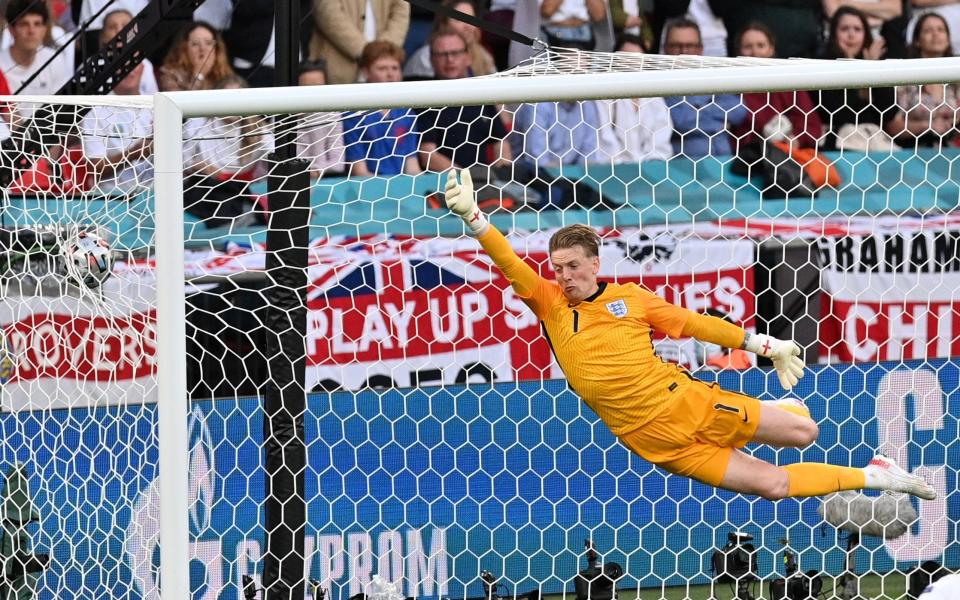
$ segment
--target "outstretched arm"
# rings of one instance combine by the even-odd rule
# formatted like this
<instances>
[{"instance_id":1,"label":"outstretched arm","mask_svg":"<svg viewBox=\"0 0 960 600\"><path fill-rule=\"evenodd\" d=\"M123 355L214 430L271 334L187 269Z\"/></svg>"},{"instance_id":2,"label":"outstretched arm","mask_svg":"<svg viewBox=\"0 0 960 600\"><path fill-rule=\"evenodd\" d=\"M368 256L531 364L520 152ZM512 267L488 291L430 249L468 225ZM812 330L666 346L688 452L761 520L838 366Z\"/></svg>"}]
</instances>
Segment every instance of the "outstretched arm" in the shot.
<instances>
[{"instance_id":1,"label":"outstretched arm","mask_svg":"<svg viewBox=\"0 0 960 600\"><path fill-rule=\"evenodd\" d=\"M771 359L781 383L786 390L792 389L804 373L804 363L800 356L801 350L794 342L782 340L763 334L752 334L729 322L717 317L691 312L682 330L683 335L730 348L739 348Z\"/></svg>"},{"instance_id":2,"label":"outstretched arm","mask_svg":"<svg viewBox=\"0 0 960 600\"><path fill-rule=\"evenodd\" d=\"M544 280L528 265L516 255L509 243L499 231L491 225L476 203L471 176L468 170L464 169L460 173L460 182L457 181L457 173L452 170L448 172L445 194L446 204L451 211L462 218L470 235L476 237L484 249L504 275L511 283L518 296L527 300L533 297Z\"/></svg>"}]
</instances>

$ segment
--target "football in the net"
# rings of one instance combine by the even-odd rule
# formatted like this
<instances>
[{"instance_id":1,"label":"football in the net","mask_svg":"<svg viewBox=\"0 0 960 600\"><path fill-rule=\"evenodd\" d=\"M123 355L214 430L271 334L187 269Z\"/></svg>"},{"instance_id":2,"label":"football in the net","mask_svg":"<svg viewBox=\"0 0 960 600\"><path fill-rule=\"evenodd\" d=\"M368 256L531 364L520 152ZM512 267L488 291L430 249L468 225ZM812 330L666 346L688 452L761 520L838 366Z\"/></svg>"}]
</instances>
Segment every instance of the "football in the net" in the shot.
<instances>
[{"instance_id":1,"label":"football in the net","mask_svg":"<svg viewBox=\"0 0 960 600\"><path fill-rule=\"evenodd\" d=\"M66 241L63 247L64 259L67 273L75 282L91 289L97 289L111 275L113 267L113 254L108 242L94 233L81 231Z\"/></svg>"}]
</instances>

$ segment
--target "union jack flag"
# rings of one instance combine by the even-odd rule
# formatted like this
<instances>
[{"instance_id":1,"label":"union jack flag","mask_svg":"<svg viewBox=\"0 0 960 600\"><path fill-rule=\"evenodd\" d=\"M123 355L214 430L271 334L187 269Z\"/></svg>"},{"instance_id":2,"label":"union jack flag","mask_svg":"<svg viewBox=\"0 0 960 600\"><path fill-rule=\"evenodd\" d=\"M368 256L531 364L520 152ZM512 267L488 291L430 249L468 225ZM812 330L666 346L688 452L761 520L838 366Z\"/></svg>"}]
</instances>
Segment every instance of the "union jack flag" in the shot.
<instances>
[{"instance_id":1,"label":"union jack flag","mask_svg":"<svg viewBox=\"0 0 960 600\"><path fill-rule=\"evenodd\" d=\"M390 292L423 291L439 287L454 287L464 284L488 284L495 276L489 259L480 252L474 240L421 239L392 236L366 236L359 238L334 238L318 241L311 249L311 258L308 276L310 281L307 294L308 302L323 297L327 299Z\"/></svg>"}]
</instances>

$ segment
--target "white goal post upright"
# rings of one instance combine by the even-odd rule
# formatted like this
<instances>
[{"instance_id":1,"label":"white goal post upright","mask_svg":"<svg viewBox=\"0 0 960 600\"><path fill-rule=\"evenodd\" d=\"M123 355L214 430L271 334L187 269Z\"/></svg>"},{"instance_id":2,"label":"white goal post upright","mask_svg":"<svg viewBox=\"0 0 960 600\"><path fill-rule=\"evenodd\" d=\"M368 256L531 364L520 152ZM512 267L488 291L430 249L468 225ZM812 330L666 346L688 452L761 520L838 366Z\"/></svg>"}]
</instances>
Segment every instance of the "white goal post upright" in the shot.
<instances>
[{"instance_id":1,"label":"white goal post upright","mask_svg":"<svg viewBox=\"0 0 960 600\"><path fill-rule=\"evenodd\" d=\"M157 256L157 323L162 324L157 330L158 443L160 458L159 472L160 494L160 555L161 593L163 598L190 598L188 490L188 427L187 416L190 412L187 387L186 308L184 285L183 138L181 109L164 94L154 96L155 192L155 241ZM169 210L159 205L170 202Z\"/></svg>"},{"instance_id":2,"label":"white goal post upright","mask_svg":"<svg viewBox=\"0 0 960 600\"><path fill-rule=\"evenodd\" d=\"M503 103L647 97L681 95L870 87L960 81L960 57L906 61L711 60L697 57L682 58L649 56L645 72L589 73L476 78L466 80L287 88L273 88L164 93L154 96L155 199L158 301L158 348L161 557L162 596L167 599L190 596L187 479L188 414L185 330L183 194L182 122L190 117L243 116L393 108L418 108Z\"/></svg>"}]
</instances>

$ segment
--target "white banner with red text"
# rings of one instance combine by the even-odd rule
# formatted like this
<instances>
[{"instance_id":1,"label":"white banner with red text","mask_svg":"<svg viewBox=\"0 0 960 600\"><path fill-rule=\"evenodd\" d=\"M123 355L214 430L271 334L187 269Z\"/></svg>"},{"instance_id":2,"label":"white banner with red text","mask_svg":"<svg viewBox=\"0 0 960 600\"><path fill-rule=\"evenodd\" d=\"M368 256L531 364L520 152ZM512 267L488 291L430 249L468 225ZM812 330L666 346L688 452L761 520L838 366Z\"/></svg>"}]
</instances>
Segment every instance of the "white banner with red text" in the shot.
<instances>
[{"instance_id":1,"label":"white banner with red text","mask_svg":"<svg viewBox=\"0 0 960 600\"><path fill-rule=\"evenodd\" d=\"M821 305L821 362L903 361L960 355L960 291L960 229L942 229L902 230L894 225L869 232L819 239L819 253L822 272L823 301Z\"/></svg>"},{"instance_id":2,"label":"white banner with red text","mask_svg":"<svg viewBox=\"0 0 960 600\"><path fill-rule=\"evenodd\" d=\"M537 322L475 240L386 236L340 237L315 240L309 248L306 389L351 389L539 379L561 377ZM0 387L4 410L112 405L155 401L155 313L152 306L156 291L152 261L119 263L101 291L83 293L48 278L45 285L10 287L0 302L0 322L3 334L0 350ZM711 310L746 328L755 326L753 267L755 247L751 241L677 239L662 231L651 238L637 230L604 233L600 276L605 279L640 282L669 301L698 311ZM265 253L263 247L231 245L225 251L187 252L188 292L208 288L217 277L263 271ZM549 231L508 236L516 252L545 277L551 278L547 247ZM714 350L690 341L660 338L655 341L662 356L694 369L704 364Z\"/></svg>"}]
</instances>

